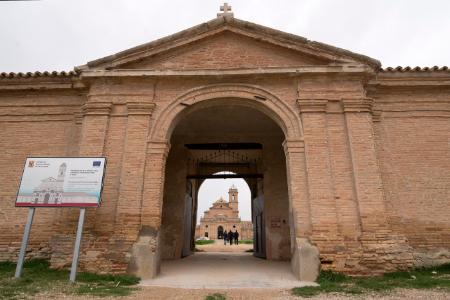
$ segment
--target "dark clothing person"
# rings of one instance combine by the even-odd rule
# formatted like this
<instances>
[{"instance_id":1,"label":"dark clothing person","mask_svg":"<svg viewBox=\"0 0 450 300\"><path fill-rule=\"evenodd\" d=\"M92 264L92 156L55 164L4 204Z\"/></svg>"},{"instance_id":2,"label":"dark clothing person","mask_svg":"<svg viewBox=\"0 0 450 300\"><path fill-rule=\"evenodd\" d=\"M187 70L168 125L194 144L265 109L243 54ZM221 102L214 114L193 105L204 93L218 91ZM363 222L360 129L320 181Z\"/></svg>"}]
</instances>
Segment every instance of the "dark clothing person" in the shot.
<instances>
[{"instance_id":1,"label":"dark clothing person","mask_svg":"<svg viewBox=\"0 0 450 300\"><path fill-rule=\"evenodd\" d=\"M223 234L224 245L226 245L227 239L228 239L228 235L227 231L224 231Z\"/></svg>"},{"instance_id":2,"label":"dark clothing person","mask_svg":"<svg viewBox=\"0 0 450 300\"><path fill-rule=\"evenodd\" d=\"M233 236L234 236L234 241L237 246L239 243L239 234L237 230L236 231Z\"/></svg>"},{"instance_id":3,"label":"dark clothing person","mask_svg":"<svg viewBox=\"0 0 450 300\"><path fill-rule=\"evenodd\" d=\"M230 241L230 245L234 244L233 243L233 240L234 236L233 232L230 230L228 233L228 240Z\"/></svg>"}]
</instances>

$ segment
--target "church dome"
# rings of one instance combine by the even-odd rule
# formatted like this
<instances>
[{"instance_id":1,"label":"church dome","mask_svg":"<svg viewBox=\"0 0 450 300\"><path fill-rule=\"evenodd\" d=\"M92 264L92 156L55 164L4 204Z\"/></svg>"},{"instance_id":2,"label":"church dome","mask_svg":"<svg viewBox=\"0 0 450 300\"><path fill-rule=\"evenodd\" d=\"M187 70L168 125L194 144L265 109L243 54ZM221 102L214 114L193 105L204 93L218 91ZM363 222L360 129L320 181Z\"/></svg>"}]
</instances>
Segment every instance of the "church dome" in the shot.
<instances>
[{"instance_id":1,"label":"church dome","mask_svg":"<svg viewBox=\"0 0 450 300\"><path fill-rule=\"evenodd\" d=\"M219 199L214 202L217 203L226 203L226 201L227 200L223 199L223 197L220 197Z\"/></svg>"}]
</instances>

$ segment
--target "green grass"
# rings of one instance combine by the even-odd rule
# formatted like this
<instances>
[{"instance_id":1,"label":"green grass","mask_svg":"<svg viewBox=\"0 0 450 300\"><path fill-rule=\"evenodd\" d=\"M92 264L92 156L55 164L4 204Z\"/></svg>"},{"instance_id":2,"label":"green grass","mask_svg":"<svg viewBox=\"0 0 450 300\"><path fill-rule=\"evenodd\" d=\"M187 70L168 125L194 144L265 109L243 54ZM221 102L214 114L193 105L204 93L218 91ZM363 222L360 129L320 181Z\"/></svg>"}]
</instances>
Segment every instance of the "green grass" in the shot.
<instances>
[{"instance_id":1,"label":"green grass","mask_svg":"<svg viewBox=\"0 0 450 300\"><path fill-rule=\"evenodd\" d=\"M134 286L139 282L139 278L127 275L101 275L90 273L79 273L77 276L77 281L73 284L69 282L69 271L65 270L58 270L50 269L48 261L42 260L32 260L25 262L22 277L18 279L14 278L14 274L16 265L10 262L0 262L0 299L22 299L25 297L31 297L36 294L44 292L82 295L105 296L126 296L136 289Z\"/></svg>"},{"instance_id":2,"label":"green grass","mask_svg":"<svg viewBox=\"0 0 450 300\"><path fill-rule=\"evenodd\" d=\"M253 244L253 240L249 239L243 239L245 240L240 240L239 243L244 244Z\"/></svg>"},{"instance_id":3,"label":"green grass","mask_svg":"<svg viewBox=\"0 0 450 300\"><path fill-rule=\"evenodd\" d=\"M215 242L214 240L198 240L194 242L196 243L194 244L199 245L204 245L216 243Z\"/></svg>"},{"instance_id":4,"label":"green grass","mask_svg":"<svg viewBox=\"0 0 450 300\"><path fill-rule=\"evenodd\" d=\"M317 287L304 287L291 289L294 295L305 297L311 297L323 293L338 293L353 294L376 293L384 293L396 288L417 289L442 289L450 292L450 264L446 264L441 266L426 268L421 268L408 271L403 271L387 273L379 277L354 278L341 274L328 271L321 272L317 282L321 285Z\"/></svg>"},{"instance_id":5,"label":"green grass","mask_svg":"<svg viewBox=\"0 0 450 300\"><path fill-rule=\"evenodd\" d=\"M205 298L205 300L226 300L226 296L224 294L218 293L213 293L215 294L207 295Z\"/></svg>"}]
</instances>

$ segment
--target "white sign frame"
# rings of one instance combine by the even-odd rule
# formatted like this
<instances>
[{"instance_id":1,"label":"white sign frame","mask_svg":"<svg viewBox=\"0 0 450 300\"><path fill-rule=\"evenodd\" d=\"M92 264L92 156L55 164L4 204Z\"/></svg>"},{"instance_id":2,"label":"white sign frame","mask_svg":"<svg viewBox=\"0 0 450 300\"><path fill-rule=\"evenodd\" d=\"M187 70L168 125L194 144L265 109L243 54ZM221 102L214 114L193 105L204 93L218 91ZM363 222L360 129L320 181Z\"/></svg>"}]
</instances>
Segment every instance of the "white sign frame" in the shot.
<instances>
[{"instance_id":1,"label":"white sign frame","mask_svg":"<svg viewBox=\"0 0 450 300\"><path fill-rule=\"evenodd\" d=\"M36 157L27 157L25 161L19 187L16 198L15 207L99 207L101 204L102 194L104 185L104 181L106 170L107 160L105 156L93 157ZM79 171L90 171L88 170L76 170L70 169L66 170L67 167L66 162L71 165L75 163L73 160L87 160L98 163L100 160L100 166L96 169L98 167L91 166L92 170L100 170L101 174L100 186L96 187L97 196L88 195L87 193L83 196L83 191L75 193L76 192L65 192L63 186L64 185L65 173L62 179L62 183L59 177L62 165L59 166L58 174L50 174L54 176L44 178L40 178L41 183L38 187L34 183L33 189L49 189L49 186L53 186L55 190L54 193L45 193L46 197L50 197L50 202L60 201L64 201L67 203L48 203L49 199L42 199L44 193L36 192L37 196L32 195L30 190L27 194L20 191L25 190L26 183L24 181L32 180L27 172L29 167L30 162L34 163L35 162L40 163L54 159L64 161L64 172ZM69 202L70 197L75 200L78 196L79 201L84 201L84 203L75 201ZM85 198L96 198L96 201L87 202ZM24 202L28 198L29 202ZM32 203L32 201L38 202L40 203ZM32 187L27 186L28 190ZM35 194L35 190L33 190L33 194Z\"/></svg>"}]
</instances>

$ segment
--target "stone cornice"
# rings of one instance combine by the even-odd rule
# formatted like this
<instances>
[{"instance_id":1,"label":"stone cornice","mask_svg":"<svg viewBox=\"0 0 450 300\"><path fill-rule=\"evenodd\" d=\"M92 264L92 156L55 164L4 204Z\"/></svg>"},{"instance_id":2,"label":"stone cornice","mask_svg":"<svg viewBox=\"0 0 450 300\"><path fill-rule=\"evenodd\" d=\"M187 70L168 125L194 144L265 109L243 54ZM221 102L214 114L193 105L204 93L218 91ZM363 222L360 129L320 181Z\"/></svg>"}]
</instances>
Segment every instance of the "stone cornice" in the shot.
<instances>
[{"instance_id":1,"label":"stone cornice","mask_svg":"<svg viewBox=\"0 0 450 300\"><path fill-rule=\"evenodd\" d=\"M84 70L81 74L81 79L99 78L124 77L137 77L141 78L146 77L177 77L200 76L204 77L231 76L265 75L282 75L295 76L305 74L337 74L341 73L352 74L372 74L373 72L369 67L362 65L345 64L341 65L311 66L303 66L292 68L279 68L275 67L244 69L194 70L155 70L133 69L99 70Z\"/></svg>"},{"instance_id":2,"label":"stone cornice","mask_svg":"<svg viewBox=\"0 0 450 300\"><path fill-rule=\"evenodd\" d=\"M342 99L343 106L344 110L344 112L372 112L373 100L374 99L368 98L357 98L355 99Z\"/></svg>"},{"instance_id":3,"label":"stone cornice","mask_svg":"<svg viewBox=\"0 0 450 300\"><path fill-rule=\"evenodd\" d=\"M151 116L153 112L156 105L155 103L145 102L128 102L126 103L128 114L129 115L149 115Z\"/></svg>"},{"instance_id":4,"label":"stone cornice","mask_svg":"<svg viewBox=\"0 0 450 300\"><path fill-rule=\"evenodd\" d=\"M84 116L85 115L109 115L111 111L112 105L111 103L103 102L87 102L82 107Z\"/></svg>"}]
</instances>

